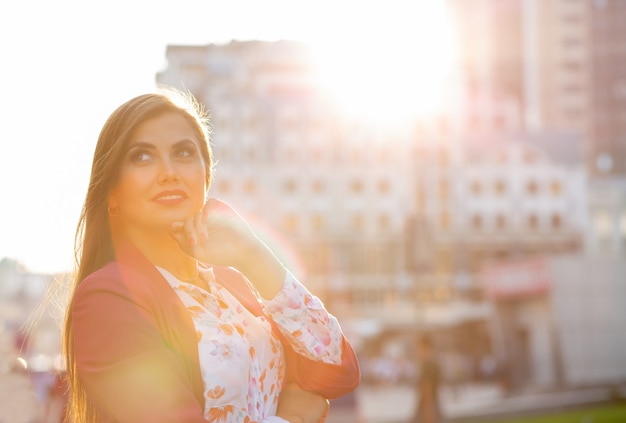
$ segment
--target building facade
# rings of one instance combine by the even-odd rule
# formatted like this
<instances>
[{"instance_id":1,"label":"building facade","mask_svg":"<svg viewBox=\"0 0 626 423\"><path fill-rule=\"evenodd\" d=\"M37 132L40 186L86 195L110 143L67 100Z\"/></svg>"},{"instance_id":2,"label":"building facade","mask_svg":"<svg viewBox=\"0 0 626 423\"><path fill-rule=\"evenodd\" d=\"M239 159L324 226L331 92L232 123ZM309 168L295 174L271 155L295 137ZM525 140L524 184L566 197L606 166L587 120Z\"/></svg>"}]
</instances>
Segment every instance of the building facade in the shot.
<instances>
[{"instance_id":1,"label":"building facade","mask_svg":"<svg viewBox=\"0 0 626 423\"><path fill-rule=\"evenodd\" d=\"M624 115L626 109L625 68L626 53L623 48L626 14L626 4L618 0L447 0L457 30L460 55L460 71L468 104L464 114L468 119L481 120L475 114L488 119L503 120L494 110L493 103L503 113L503 102L517 106L521 124L528 131L546 131L576 130L585 140L585 158L591 175L624 174L626 157L626 133ZM480 108L476 103L492 105Z\"/></svg>"},{"instance_id":2,"label":"building facade","mask_svg":"<svg viewBox=\"0 0 626 423\"><path fill-rule=\"evenodd\" d=\"M274 43L254 42L199 46L170 46L167 51L168 67L157 75L157 83L188 89L208 108L212 116L214 153L217 162L210 194L224 198L260 227L268 242L277 246L283 259L345 324L360 339L385 331L444 329L479 321L473 330L483 333L495 310L482 290L481 270L488 263L580 250L581 235L586 218L585 173L579 162L563 160L558 151L544 150L537 138L524 133L488 128L469 137L463 122L450 116L431 121L408 122L406 126L382 127L366 122L354 122L341 115L316 87L305 45L283 41ZM475 350L476 358L494 348L492 341L481 335Z\"/></svg>"}]
</instances>

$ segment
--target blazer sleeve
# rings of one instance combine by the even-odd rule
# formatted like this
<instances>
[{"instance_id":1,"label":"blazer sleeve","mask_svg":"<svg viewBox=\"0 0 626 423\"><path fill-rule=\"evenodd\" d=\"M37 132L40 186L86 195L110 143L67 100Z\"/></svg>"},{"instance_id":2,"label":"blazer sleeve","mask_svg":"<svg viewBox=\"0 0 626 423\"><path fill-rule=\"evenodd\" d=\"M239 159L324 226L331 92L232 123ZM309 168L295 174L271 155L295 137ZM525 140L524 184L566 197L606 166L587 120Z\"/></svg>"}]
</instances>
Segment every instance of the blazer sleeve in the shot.
<instances>
[{"instance_id":1,"label":"blazer sleeve","mask_svg":"<svg viewBox=\"0 0 626 423\"><path fill-rule=\"evenodd\" d=\"M333 341L339 351L339 358L329 362L318 359L313 352L316 348L304 347L299 337L289 333L294 331L298 332L303 326L311 323L311 315L306 316L305 320L300 322L297 313L301 308L300 301L296 300L293 307L289 305L292 298L288 294L284 301L279 300L270 306L263 303L253 286L243 275L234 269L213 267L219 282L238 298L240 302L254 314L267 316L274 329L274 333L281 341L284 347L286 363L286 373L285 378L287 382L296 382L306 390L315 392L329 399L335 399L352 391L359 385L361 376L358 358L350 343L341 331L334 317L329 316L320 302L316 307L313 314L328 320L332 329L337 335ZM282 313L280 324L272 318L286 308L294 308L296 315L292 312ZM311 296L307 292L305 301L310 307L313 302ZM317 343L316 337L308 337L309 341ZM327 351L323 351L320 357L328 357ZM263 311L264 305L268 314ZM286 301L287 305L281 304Z\"/></svg>"},{"instance_id":2,"label":"blazer sleeve","mask_svg":"<svg viewBox=\"0 0 626 423\"><path fill-rule=\"evenodd\" d=\"M76 364L76 371L90 401L104 419L121 423L152 422L205 423L201 402L194 393L185 362L170 346L159 329L158 318L151 312L118 279L101 277L83 281L76 291L72 302L71 313Z\"/></svg>"}]
</instances>

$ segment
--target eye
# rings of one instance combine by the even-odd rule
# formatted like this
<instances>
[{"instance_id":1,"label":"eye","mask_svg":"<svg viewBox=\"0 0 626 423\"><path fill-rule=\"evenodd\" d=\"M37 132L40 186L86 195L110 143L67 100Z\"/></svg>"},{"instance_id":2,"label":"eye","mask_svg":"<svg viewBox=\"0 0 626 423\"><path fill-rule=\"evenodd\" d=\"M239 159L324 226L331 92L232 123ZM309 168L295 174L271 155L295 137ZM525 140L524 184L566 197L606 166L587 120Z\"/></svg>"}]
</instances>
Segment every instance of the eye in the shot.
<instances>
[{"instance_id":1,"label":"eye","mask_svg":"<svg viewBox=\"0 0 626 423\"><path fill-rule=\"evenodd\" d=\"M197 156L197 151L194 145L186 145L185 146L181 146L177 148L174 152L174 156L177 158L182 159L187 159L192 158Z\"/></svg>"},{"instance_id":2,"label":"eye","mask_svg":"<svg viewBox=\"0 0 626 423\"><path fill-rule=\"evenodd\" d=\"M149 161L153 159L152 155L148 150L144 149L134 149L136 150L132 150L129 154L129 158L131 162L138 163L144 163Z\"/></svg>"}]
</instances>

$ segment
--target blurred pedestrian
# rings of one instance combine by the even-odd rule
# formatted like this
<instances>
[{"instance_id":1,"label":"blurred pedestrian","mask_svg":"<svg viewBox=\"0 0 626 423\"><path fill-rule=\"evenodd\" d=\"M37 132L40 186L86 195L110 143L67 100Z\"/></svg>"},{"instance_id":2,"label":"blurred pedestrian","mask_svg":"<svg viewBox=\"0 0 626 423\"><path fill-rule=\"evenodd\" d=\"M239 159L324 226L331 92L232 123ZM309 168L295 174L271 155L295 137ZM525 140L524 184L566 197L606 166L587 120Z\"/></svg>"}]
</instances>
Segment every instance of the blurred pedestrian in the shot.
<instances>
[{"instance_id":1,"label":"blurred pedestrian","mask_svg":"<svg viewBox=\"0 0 626 423\"><path fill-rule=\"evenodd\" d=\"M443 423L445 420L441 408L439 394L439 390L441 382L441 369L435 355L432 339L427 335L423 335L418 338L416 346L419 372L417 376L415 389L416 393L416 405L411 422L414 423Z\"/></svg>"},{"instance_id":2,"label":"blurred pedestrian","mask_svg":"<svg viewBox=\"0 0 626 423\"><path fill-rule=\"evenodd\" d=\"M68 419L73 423L155 423L248 422L269 423L290 422L319 423L328 411L329 399L354 390L360 377L357 359L334 316L291 274L234 209L227 204L207 195L213 174L207 116L193 97L170 88L132 98L114 111L102 128L95 150L90 181L76 236L77 266L66 317L64 348L70 393ZM320 390L306 390L289 382L290 370L312 371L321 374L306 374L313 379L324 377L327 385ZM286 351L313 362L303 368L286 367Z\"/></svg>"}]
</instances>

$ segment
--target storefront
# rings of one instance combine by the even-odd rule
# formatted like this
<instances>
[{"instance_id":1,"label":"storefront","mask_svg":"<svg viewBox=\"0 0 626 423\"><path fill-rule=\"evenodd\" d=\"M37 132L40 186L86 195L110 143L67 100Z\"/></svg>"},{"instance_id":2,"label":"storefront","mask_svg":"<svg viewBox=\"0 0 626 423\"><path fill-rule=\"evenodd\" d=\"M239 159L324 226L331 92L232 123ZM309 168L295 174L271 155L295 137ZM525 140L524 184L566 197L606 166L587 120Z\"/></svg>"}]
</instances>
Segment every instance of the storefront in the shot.
<instances>
[{"instance_id":1,"label":"storefront","mask_svg":"<svg viewBox=\"0 0 626 423\"><path fill-rule=\"evenodd\" d=\"M561 382L562 376L557 332L550 299L552 281L549 265L545 260L539 258L484 266L482 280L485 294L494 306L494 317L491 323L491 331L494 342L494 350L501 368L503 380L507 389L514 391L531 387L538 388L553 387Z\"/></svg>"}]
</instances>

